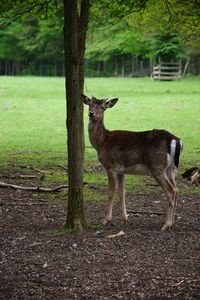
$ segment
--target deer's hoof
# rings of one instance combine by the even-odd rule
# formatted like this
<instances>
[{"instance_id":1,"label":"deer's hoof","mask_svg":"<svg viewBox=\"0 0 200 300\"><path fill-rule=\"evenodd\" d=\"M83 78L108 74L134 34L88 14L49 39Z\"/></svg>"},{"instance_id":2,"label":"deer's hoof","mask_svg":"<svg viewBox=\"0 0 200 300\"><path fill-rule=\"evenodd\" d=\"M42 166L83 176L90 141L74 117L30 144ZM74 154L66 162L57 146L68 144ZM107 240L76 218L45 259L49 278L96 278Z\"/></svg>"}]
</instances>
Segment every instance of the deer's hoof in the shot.
<instances>
[{"instance_id":1,"label":"deer's hoof","mask_svg":"<svg viewBox=\"0 0 200 300\"><path fill-rule=\"evenodd\" d=\"M171 229L172 225L172 224L165 223L161 229L161 231L166 231Z\"/></svg>"},{"instance_id":2,"label":"deer's hoof","mask_svg":"<svg viewBox=\"0 0 200 300\"><path fill-rule=\"evenodd\" d=\"M122 219L121 221L121 225L127 227L128 223L128 219Z\"/></svg>"},{"instance_id":3,"label":"deer's hoof","mask_svg":"<svg viewBox=\"0 0 200 300\"><path fill-rule=\"evenodd\" d=\"M106 217L103 221L103 225L107 225L110 221L111 220L107 220Z\"/></svg>"},{"instance_id":4,"label":"deer's hoof","mask_svg":"<svg viewBox=\"0 0 200 300\"><path fill-rule=\"evenodd\" d=\"M104 219L103 221L103 225L112 227L116 227L115 223L111 220Z\"/></svg>"}]
</instances>

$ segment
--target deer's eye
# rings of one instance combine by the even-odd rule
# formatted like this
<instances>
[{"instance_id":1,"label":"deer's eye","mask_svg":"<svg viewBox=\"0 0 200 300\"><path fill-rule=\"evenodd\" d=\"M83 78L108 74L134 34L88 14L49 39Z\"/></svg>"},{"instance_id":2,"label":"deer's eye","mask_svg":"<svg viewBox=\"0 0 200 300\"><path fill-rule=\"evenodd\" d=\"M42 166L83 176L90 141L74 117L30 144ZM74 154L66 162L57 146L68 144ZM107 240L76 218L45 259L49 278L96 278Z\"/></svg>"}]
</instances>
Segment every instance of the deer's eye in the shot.
<instances>
[{"instance_id":1,"label":"deer's eye","mask_svg":"<svg viewBox=\"0 0 200 300\"><path fill-rule=\"evenodd\" d=\"M100 109L103 110L105 109L104 106L101 106Z\"/></svg>"}]
</instances>

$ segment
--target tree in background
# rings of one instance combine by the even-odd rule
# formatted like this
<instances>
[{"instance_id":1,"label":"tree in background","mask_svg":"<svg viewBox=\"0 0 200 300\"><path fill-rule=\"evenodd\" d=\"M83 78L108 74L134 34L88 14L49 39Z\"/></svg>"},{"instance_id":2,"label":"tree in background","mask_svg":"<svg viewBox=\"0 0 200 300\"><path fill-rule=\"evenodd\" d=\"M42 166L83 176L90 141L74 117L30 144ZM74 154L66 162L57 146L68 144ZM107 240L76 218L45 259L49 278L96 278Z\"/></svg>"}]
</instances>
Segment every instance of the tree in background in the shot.
<instances>
[{"instance_id":1,"label":"tree in background","mask_svg":"<svg viewBox=\"0 0 200 300\"><path fill-rule=\"evenodd\" d=\"M103 10L94 11L94 16L90 25L86 53L86 59L89 66L95 68L94 62L103 62L103 65L109 66L115 61L118 65L122 65L122 61L127 58L132 66L127 69L128 73L133 72L135 63L140 67L139 61L141 63L149 58L149 66L151 66L153 60L155 60L159 57L169 60L174 60L181 59L185 61L189 58L193 59L197 62L198 53L200 53L200 11L198 1L193 0L189 1L181 1L173 0L167 1L160 0L156 1L143 1L144 6L139 8L129 6L128 3L133 3L133 1L123 1L122 5L122 9L111 1L111 7L109 11ZM112 67L112 72L108 69L107 74L117 75L116 67ZM91 72L87 74L99 74L100 72ZM97 21L100 15L100 22ZM116 17L119 19L116 24ZM102 72L102 76L106 71ZM200 69L200 63L198 68Z\"/></svg>"},{"instance_id":2,"label":"tree in background","mask_svg":"<svg viewBox=\"0 0 200 300\"><path fill-rule=\"evenodd\" d=\"M194 74L198 73L200 54L200 32L199 9L198 2L194 0L188 1L166 0L167 1L160 0L136 1L130 0L117 2L111 1L106 5L104 0L91 1L90 12L90 24L87 38L86 61L86 74L92 76L133 74L138 68L142 69L142 65L143 61L148 69L155 58L164 53L171 51L171 55L175 54L174 59L179 58L188 63L191 57L191 69ZM0 25L0 53L1 67L0 74L17 74L52 75L64 75L63 61L64 57L63 44L63 10L62 1L49 0L43 2L38 0L29 2L28 4L23 1L18 1L18 14L19 18L12 21L8 20ZM1 15L9 10L9 2L5 4L0 4ZM35 13L30 13L30 8L31 2ZM78 1L78 12L81 1ZM148 72L144 73L144 75L148 75Z\"/></svg>"},{"instance_id":3,"label":"tree in background","mask_svg":"<svg viewBox=\"0 0 200 300\"><path fill-rule=\"evenodd\" d=\"M0 59L9 61L13 67L17 64L20 68L17 70L7 70L11 72L5 72L6 75L25 74L49 75L62 75L64 74L63 70L59 70L59 64L63 65L64 56L63 43L63 18L60 11L47 19L40 18L40 19L33 15L24 15L15 20L7 20L0 29ZM42 61L46 66L47 71L45 72L41 69ZM50 71L50 67L55 69L51 70Z\"/></svg>"},{"instance_id":4,"label":"tree in background","mask_svg":"<svg viewBox=\"0 0 200 300\"><path fill-rule=\"evenodd\" d=\"M155 58L159 56L164 59L173 60L179 59L186 60L191 59L198 53L200 53L200 6L197 0L186 1L182 0L179 1L175 0L166 1L158 0L155 5L153 2L149 1L146 6L144 13L142 14L135 13L134 16L130 15L129 19L129 23L132 29L140 33L141 39L146 41L147 45L149 45L150 52L149 53L151 58Z\"/></svg>"},{"instance_id":5,"label":"tree in background","mask_svg":"<svg viewBox=\"0 0 200 300\"><path fill-rule=\"evenodd\" d=\"M11 74L15 75L15 71L21 72L20 71L20 66L19 62L27 55L25 48L21 45L20 40L22 29L22 23L18 22L13 22L9 23L5 23L1 25L0 36L0 57L2 61L3 59L5 66L5 73L6 75ZM14 60L15 62L10 68L9 63L10 60Z\"/></svg>"},{"instance_id":6,"label":"tree in background","mask_svg":"<svg viewBox=\"0 0 200 300\"><path fill-rule=\"evenodd\" d=\"M93 28L90 28L88 35L86 53L86 60L93 63L98 62L100 63L103 62L105 67L105 62L109 60L109 62L114 63L114 69L115 75L118 75L119 64L121 67L121 71L120 73L123 77L124 73L124 58L128 57L132 58L131 62L133 63L133 57L145 57L148 51L146 44L140 40L140 38L137 33L132 30L125 18L119 22L113 25L109 24L105 24L98 28L93 33ZM134 72L134 67L132 64L130 71ZM108 70L104 70L105 73Z\"/></svg>"}]
</instances>

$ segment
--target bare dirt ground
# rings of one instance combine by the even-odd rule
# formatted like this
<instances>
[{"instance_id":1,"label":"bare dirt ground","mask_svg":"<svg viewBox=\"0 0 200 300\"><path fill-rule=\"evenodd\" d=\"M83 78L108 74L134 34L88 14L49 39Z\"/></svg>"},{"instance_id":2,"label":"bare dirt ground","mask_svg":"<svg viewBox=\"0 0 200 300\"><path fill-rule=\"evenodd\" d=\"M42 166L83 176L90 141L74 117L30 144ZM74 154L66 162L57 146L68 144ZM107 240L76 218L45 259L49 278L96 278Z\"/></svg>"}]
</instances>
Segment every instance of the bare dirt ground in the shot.
<instances>
[{"instance_id":1,"label":"bare dirt ground","mask_svg":"<svg viewBox=\"0 0 200 300\"><path fill-rule=\"evenodd\" d=\"M149 212L164 211L165 206L164 195L156 188L149 193L133 194L127 194L127 205L130 210L148 212L135 214L130 212L128 226L124 228L112 227L97 227L82 234L70 235L61 235L49 234L49 230L53 232L64 225L66 214L66 205L62 204L49 203L47 194L40 194L36 195L30 192L15 191L10 189L0 189L0 299L120 299L200 299L200 196L179 196L176 221L174 228L169 232L160 232L164 217L160 215L154 215ZM92 224L101 224L105 203L86 203L86 213L88 222ZM122 229L125 235L111 239L109 235L118 233ZM117 205L114 207L114 220L118 224Z\"/></svg>"}]
</instances>

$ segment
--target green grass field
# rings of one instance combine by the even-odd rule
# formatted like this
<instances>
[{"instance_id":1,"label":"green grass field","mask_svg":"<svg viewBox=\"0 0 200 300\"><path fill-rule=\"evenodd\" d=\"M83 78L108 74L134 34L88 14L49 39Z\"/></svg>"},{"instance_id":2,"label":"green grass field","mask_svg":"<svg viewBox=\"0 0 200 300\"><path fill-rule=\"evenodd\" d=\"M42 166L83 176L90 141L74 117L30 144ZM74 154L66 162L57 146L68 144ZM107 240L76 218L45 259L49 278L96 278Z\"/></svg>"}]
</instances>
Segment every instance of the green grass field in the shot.
<instances>
[{"instance_id":1,"label":"green grass field","mask_svg":"<svg viewBox=\"0 0 200 300\"><path fill-rule=\"evenodd\" d=\"M0 135L0 162L3 167L9 162L22 163L26 164L31 163L37 166L52 166L66 163L66 140L65 117L65 101L64 78L42 77L0 77L0 122L1 126ZM184 140L184 150L181 160L181 166L184 167L198 164L200 149L200 77L194 77L179 81L169 82L156 82L152 81L148 78L141 79L123 78L88 78L85 82L85 93L89 96L94 95L98 97L119 97L119 101L117 105L106 112L105 121L106 127L110 129L123 129L139 131L157 128L163 128L170 131ZM88 119L86 106L85 112L86 160L86 165L90 165L96 162L96 154L89 144L87 132L87 125Z\"/></svg>"},{"instance_id":2,"label":"green grass field","mask_svg":"<svg viewBox=\"0 0 200 300\"><path fill-rule=\"evenodd\" d=\"M53 183L66 183L66 173L58 166L67 164L66 146L65 109L65 87L63 78L43 77L0 77L0 170L10 170L11 174L19 170L20 166L30 166L47 170L43 183L38 183L47 186ZM184 150L181 157L180 172L191 166L199 166L200 140L200 77L194 77L175 82L154 82L147 78L142 79L122 78L88 78L85 82L85 94L89 96L94 95L98 97L118 97L119 101L115 107L106 111L105 120L106 127L110 129L122 129L139 131L157 128L163 128L182 138L184 142ZM88 121L87 108L85 106L85 137L86 145L84 181L89 184L104 186L105 193L100 193L90 189L86 184L84 191L84 197L86 201L99 201L105 198L107 179L105 173L91 172L90 166L98 164L95 150L91 147L88 139L87 126ZM148 188L144 186L145 178L137 176L127 176L127 192L137 192ZM62 192L57 195L49 194L49 200L56 201L66 201L66 193ZM191 194L191 189L181 189L181 193ZM33 171L26 168L26 173ZM193 193L198 193L196 188Z\"/></svg>"}]
</instances>

